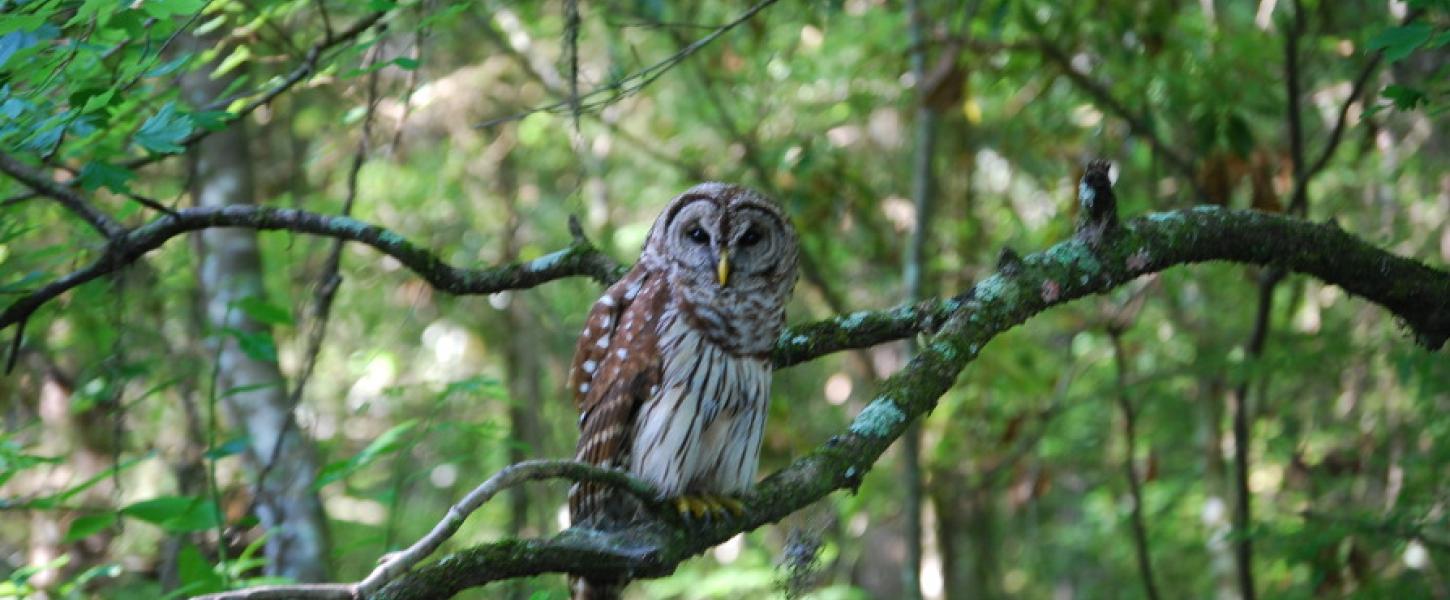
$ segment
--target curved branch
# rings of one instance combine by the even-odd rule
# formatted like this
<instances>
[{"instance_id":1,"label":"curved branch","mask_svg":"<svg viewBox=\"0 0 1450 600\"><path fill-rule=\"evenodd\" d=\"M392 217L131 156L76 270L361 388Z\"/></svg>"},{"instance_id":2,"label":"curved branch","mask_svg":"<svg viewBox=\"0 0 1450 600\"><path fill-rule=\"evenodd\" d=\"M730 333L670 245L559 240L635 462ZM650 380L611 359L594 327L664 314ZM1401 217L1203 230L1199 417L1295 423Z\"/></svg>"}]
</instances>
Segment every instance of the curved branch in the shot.
<instances>
[{"instance_id":1,"label":"curved branch","mask_svg":"<svg viewBox=\"0 0 1450 600\"><path fill-rule=\"evenodd\" d=\"M121 268L183 233L218 227L241 227L262 230L282 230L319 235L364 244L396 259L440 291L456 294L480 294L532 287L545 282L565 277L586 275L606 284L622 275L622 268L580 236L566 249L532 260L483 269L471 269L449 266L431 252L413 244L392 231L347 217L323 215L300 210L238 205L234 206L185 209L156 219L145 225L127 231L109 244L101 257L85 267L62 277L12 303L0 315L0 330L21 321L41 305L71 289Z\"/></svg>"},{"instance_id":2,"label":"curved branch","mask_svg":"<svg viewBox=\"0 0 1450 600\"><path fill-rule=\"evenodd\" d=\"M745 499L746 514L734 523L720 523L686 532L650 522L609 534L571 528L550 539L508 540L467 549L405 574L373 596L388 599L445 597L492 581L552 572L605 575L624 571L639 579L670 574L677 564L737 534L776 521L840 489L854 489L888 446L905 432L909 423L930 411L963 369L993 338L1049 308L1090 295L1103 293L1138 277L1180 265L1216 261L1278 266L1317 277L1381 305L1402 318L1426 347L1440 348L1450 336L1450 273L1379 250L1330 224L1316 224L1276 215L1211 207L1150 215L1127 222L1096 243L1074 239L1029 256L981 282L960 297L930 306L848 316L807 326L831 345L835 336L889 336L946 315L945 323L906 367L884 383L877 398L858 414L848 429L759 484ZM777 360L797 356L778 349Z\"/></svg>"},{"instance_id":3,"label":"curved branch","mask_svg":"<svg viewBox=\"0 0 1450 600\"><path fill-rule=\"evenodd\" d=\"M356 583L340 584L308 584L263 586L200 596L207 600L248 600L308 598L313 599L337 599L366 598L434 552L459 529L468 516L505 489L530 481L560 478L578 482L583 481L607 484L628 493L641 501L646 508L656 512L663 506L657 491L649 484L620 471L605 469L584 463L567 460L530 460L506 467L475 488L454 505L429 533L404 550L386 555L366 578Z\"/></svg>"},{"instance_id":4,"label":"curved branch","mask_svg":"<svg viewBox=\"0 0 1450 600\"><path fill-rule=\"evenodd\" d=\"M571 528L550 539L508 540L467 549L402 575L376 592L378 598L438 597L496 580L552 572L598 575L627 571L637 578L669 575L677 564L737 534L780 519L838 489L854 488L883 452L917 418L929 411L989 340L1051 307L1111 289L1138 277L1180 265L1218 260L1272 266L1311 275L1379 304L1399 317L1426 347L1438 350L1450 337L1450 274L1376 248L1331 223L1317 224L1281 215L1200 207L1195 209L1152 214L1111 227L1086 223L1079 236L1032 255L1003 262L999 271L957 297L841 316L787 330L779 340L772 359L783 367L843 349L864 347L921 333L935 333L906 368L883 383L880 395L858 414L848 430L761 483L745 500L746 514L733 522L712 523L685 531L669 523L649 521L616 533ZM99 260L19 300L0 313L0 327L23 321L36 307L70 289L131 262L182 233L213 227L240 227L308 233L362 243L396 259L441 291L458 294L485 293L529 287L564 277L586 275L605 283L616 280L624 269L592 247L572 221L573 245L536 260L486 269L455 268L389 230L352 219L288 209L232 206L183 210L129 231L111 243ZM379 567L395 574L435 549L469 510L458 509L417 547ZM523 480L542 477L593 477L588 473L555 472L536 465L532 476L506 471L491 481L494 491ZM292 597L347 597L363 589L342 584L288 589ZM276 597L254 589L232 598Z\"/></svg>"},{"instance_id":5,"label":"curved branch","mask_svg":"<svg viewBox=\"0 0 1450 600\"><path fill-rule=\"evenodd\" d=\"M1330 224L1314 224L1288 217L1254 212L1198 209L1145 216L1101 251L1107 251L1135 238L1145 243L1129 256L1139 275L1182 263L1222 260L1265 265L1279 265L1315 276L1378 302L1402 318L1429 348L1438 348L1449 336L1450 287L1444 274L1415 261L1385 253ZM239 227L307 233L362 243L396 259L440 291L456 294L478 294L532 287L555 279L585 275L605 284L617 279L625 268L594 248L574 226L575 241L570 246L541 258L484 269L456 268L390 230L350 218L268 207L232 206L223 208L193 208L166 215L122 235L95 261L17 300L0 312L0 330L23 321L40 306L69 290L119 269L182 233L215 227ZM791 328L782 334L772 356L777 367L783 368L837 351L870 346L937 330L967 294L951 299L934 299L881 311L864 311ZM1046 254L1066 252L1060 244ZM1016 262L1007 272L1018 272Z\"/></svg>"},{"instance_id":6,"label":"curved branch","mask_svg":"<svg viewBox=\"0 0 1450 600\"><path fill-rule=\"evenodd\" d=\"M33 190L38 194L50 197L78 216L108 239L113 239L122 234L124 229L118 222L95 207L73 189L57 182L32 167L5 153L0 152L0 170Z\"/></svg>"}]
</instances>

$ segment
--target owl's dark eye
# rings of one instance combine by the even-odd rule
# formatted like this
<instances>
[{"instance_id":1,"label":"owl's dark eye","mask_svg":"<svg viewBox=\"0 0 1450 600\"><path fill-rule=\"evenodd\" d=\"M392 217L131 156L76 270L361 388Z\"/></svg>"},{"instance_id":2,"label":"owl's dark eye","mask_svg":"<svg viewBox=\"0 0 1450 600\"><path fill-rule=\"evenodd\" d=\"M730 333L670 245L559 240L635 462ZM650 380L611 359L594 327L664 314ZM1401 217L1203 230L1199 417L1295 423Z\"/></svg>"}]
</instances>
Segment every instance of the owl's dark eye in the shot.
<instances>
[{"instance_id":1,"label":"owl's dark eye","mask_svg":"<svg viewBox=\"0 0 1450 600\"><path fill-rule=\"evenodd\" d=\"M750 228L738 239L738 244L743 247L754 245L762 240L761 234L754 228Z\"/></svg>"},{"instance_id":2,"label":"owl's dark eye","mask_svg":"<svg viewBox=\"0 0 1450 600\"><path fill-rule=\"evenodd\" d=\"M695 226L686 231L686 235L689 240L698 244L707 244L710 240L709 236L702 228Z\"/></svg>"}]
</instances>

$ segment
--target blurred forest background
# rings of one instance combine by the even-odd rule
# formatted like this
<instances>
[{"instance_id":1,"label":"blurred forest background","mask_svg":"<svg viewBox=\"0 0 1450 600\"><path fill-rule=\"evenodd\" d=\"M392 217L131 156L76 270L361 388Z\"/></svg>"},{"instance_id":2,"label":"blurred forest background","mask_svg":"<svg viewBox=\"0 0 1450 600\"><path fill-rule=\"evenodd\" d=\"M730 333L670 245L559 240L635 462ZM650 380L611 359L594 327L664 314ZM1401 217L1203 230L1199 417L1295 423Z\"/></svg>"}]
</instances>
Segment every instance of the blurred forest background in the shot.
<instances>
[{"instance_id":1,"label":"blurred forest background","mask_svg":"<svg viewBox=\"0 0 1450 600\"><path fill-rule=\"evenodd\" d=\"M1450 3L1440 0L1084 1L833 0L761 2L369 0L0 0L0 181L0 303L7 304L101 255L106 238L19 173L40 173L128 227L178 207L254 203L351 216L386 227L460 267L536 258L570 244L569 215L612 257L632 262L657 211L673 195L702 179L746 183L780 199L801 231L807 262L789 313L792 324L961 291L993 270L1003 247L1031 253L1071 235L1081 166L1091 155L1113 159L1124 216L1207 203L1329 219L1371 243L1442 269L1450 262ZM912 438L889 452L856 493L837 493L781 523L736 538L629 593L640 598L776 597L789 592L829 598L1085 598L1274 597L1450 597L1450 360L1414 345L1386 312L1309 278L1224 264L1178 268L1042 315L987 346ZM572 455L576 416L562 383L582 317L602 288L582 277L490 296L448 296L372 249L307 235L228 228L173 241L126 269L72 290L29 316L12 372L0 379L0 596L167 598L284 579L350 581L428 530L464 492L519 459ZM766 474L839 433L910 352L901 342L827 357L778 372L762 454ZM564 482L520 487L474 514L444 551L508 537L549 535L563 526ZM465 597L565 598L564 578L555 574L468 591Z\"/></svg>"}]
</instances>

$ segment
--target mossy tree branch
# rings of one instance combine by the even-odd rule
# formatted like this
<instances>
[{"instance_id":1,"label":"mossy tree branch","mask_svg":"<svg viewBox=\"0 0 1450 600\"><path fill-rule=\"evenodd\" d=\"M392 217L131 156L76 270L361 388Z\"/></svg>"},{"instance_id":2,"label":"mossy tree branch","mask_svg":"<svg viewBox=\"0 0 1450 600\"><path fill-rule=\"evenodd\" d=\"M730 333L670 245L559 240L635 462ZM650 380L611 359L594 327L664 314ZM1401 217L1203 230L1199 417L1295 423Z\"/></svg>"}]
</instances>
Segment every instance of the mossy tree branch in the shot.
<instances>
[{"instance_id":1,"label":"mossy tree branch","mask_svg":"<svg viewBox=\"0 0 1450 600\"><path fill-rule=\"evenodd\" d=\"M994 337L1057 305L1110 290L1143 275L1187 264L1222 261L1269 266L1311 275L1386 308L1402 320L1421 344L1435 351L1450 339L1450 273L1381 250L1329 223L1318 224L1280 215L1202 207L1189 210L1152 214L1109 227L1110 210L1079 227L1079 235L1036 254L1002 261L999 271L958 296L879 311L859 312L793 328L781 335L773 358L782 367L843 349L863 347L919 334L930 335L919 354L903 369L882 384L879 393L843 432L763 481L744 500L747 511L740 519L682 530L677 523L650 521L611 534L573 528L547 539L509 540L468 548L401 575L369 598L440 598L493 581L552 572L570 572L586 576L628 573L633 579L669 575L679 563L737 534L777 521L839 489L854 489L883 453L914 421L930 411L963 370ZM589 276L604 283L617 279L623 268L593 248L575 226L575 243L541 259L486 269L459 269L385 229L348 218L272 208L230 207L223 209L188 209L130 230L109 245L99 260L18 300L0 314L0 327L21 322L37 307L65 291L117 269L182 233L213 227L241 227L309 233L365 244L400 261L439 290L457 294L484 293L528 287L567 276ZM289 587L290 597L343 597L364 595L353 585ZM1086 180L1082 193L1091 201L1111 200L1105 180ZM560 469L550 475L576 480L595 476L576 469ZM274 590L252 590L231 597L267 598Z\"/></svg>"},{"instance_id":2,"label":"mossy tree branch","mask_svg":"<svg viewBox=\"0 0 1450 600\"><path fill-rule=\"evenodd\" d=\"M957 298L906 308L844 316L787 332L777 347L776 361L785 365L817 348L841 349L860 338L881 341L915 333L945 317L943 324L905 368L882 384L879 394L842 433L761 482L745 500L747 514L736 522L686 531L651 522L611 535L571 529L549 539L505 541L468 548L404 575L377 593L376 598L398 599L448 596L492 581L551 572L604 575L626 572L637 578L669 575L677 564L739 533L776 521L840 489L854 489L889 445L904 433L911 422L931 411L965 366L996 336L1055 306L1090 295L1101 294L1145 274L1193 263L1220 261L1277 266L1316 277L1383 306L1401 318L1427 348L1439 349L1450 336L1450 274L1380 250L1330 224L1316 224L1277 215L1211 208L1154 214L1127 222L1094 242L1075 238L1014 262Z\"/></svg>"}]
</instances>

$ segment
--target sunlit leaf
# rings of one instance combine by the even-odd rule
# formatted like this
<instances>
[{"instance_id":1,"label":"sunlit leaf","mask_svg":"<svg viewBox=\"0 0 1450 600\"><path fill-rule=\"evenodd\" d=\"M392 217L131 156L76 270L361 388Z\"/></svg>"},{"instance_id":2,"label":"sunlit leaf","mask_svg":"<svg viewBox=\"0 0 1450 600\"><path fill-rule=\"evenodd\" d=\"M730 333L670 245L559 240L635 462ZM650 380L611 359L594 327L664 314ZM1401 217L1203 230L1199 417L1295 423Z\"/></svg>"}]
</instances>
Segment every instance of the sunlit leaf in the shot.
<instances>
[{"instance_id":1,"label":"sunlit leaf","mask_svg":"<svg viewBox=\"0 0 1450 600\"><path fill-rule=\"evenodd\" d=\"M247 331L227 326L223 331L237 341L239 348L251 359L263 362L275 362L277 358L277 351L275 342L271 332L267 330L257 331Z\"/></svg>"},{"instance_id":2,"label":"sunlit leaf","mask_svg":"<svg viewBox=\"0 0 1450 600\"><path fill-rule=\"evenodd\" d=\"M71 543L86 538L112 526L117 520L117 514L108 512L80 516L73 521L63 539L63 543Z\"/></svg>"},{"instance_id":3,"label":"sunlit leaf","mask_svg":"<svg viewBox=\"0 0 1450 600\"><path fill-rule=\"evenodd\" d=\"M329 463L319 473L312 489L319 489L343 478L383 457L396 452L402 448L406 437L418 424L417 419L411 419L394 426L379 436L358 454L347 460Z\"/></svg>"},{"instance_id":4,"label":"sunlit leaf","mask_svg":"<svg viewBox=\"0 0 1450 600\"><path fill-rule=\"evenodd\" d=\"M169 531L177 533L208 530L217 527L217 511L215 503L208 498L183 496L162 496L134 503L125 507L120 511L123 515L158 525Z\"/></svg>"},{"instance_id":5,"label":"sunlit leaf","mask_svg":"<svg viewBox=\"0 0 1450 600\"><path fill-rule=\"evenodd\" d=\"M278 325L289 326L293 324L291 313L286 309L271 303L262 298L254 296L249 296L236 302L236 307L249 317L259 322L271 325Z\"/></svg>"}]
</instances>

